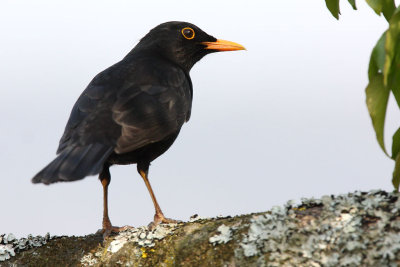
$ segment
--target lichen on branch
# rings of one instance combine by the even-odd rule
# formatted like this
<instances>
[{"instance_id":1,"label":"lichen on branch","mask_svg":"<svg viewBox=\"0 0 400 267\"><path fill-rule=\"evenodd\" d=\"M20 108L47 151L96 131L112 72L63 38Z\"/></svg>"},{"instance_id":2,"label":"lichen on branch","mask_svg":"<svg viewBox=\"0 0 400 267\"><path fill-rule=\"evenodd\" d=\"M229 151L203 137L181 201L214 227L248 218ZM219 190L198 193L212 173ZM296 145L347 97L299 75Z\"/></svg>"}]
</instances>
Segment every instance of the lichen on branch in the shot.
<instances>
[{"instance_id":1,"label":"lichen on branch","mask_svg":"<svg viewBox=\"0 0 400 267\"><path fill-rule=\"evenodd\" d=\"M368 192L357 192L335 196L324 196L319 199L302 199L301 203L296 204L292 201L281 207L273 207L270 211L233 217L201 218L197 216L185 223L161 225L151 231L146 227L129 229L102 242L101 235L91 235L84 237L53 237L43 246L21 251L0 264L2 266L24 265L29 266L153 266L397 266L400 262L400 203L399 194L376 190Z\"/></svg>"}]
</instances>

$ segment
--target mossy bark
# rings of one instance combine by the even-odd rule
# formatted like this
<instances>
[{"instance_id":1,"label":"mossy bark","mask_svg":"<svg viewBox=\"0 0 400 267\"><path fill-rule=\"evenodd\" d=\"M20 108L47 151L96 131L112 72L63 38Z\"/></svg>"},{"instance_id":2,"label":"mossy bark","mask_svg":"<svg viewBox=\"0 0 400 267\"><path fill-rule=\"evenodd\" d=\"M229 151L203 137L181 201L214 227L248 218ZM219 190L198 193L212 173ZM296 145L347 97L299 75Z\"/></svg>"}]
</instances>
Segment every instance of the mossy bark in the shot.
<instances>
[{"instance_id":1,"label":"mossy bark","mask_svg":"<svg viewBox=\"0 0 400 267\"><path fill-rule=\"evenodd\" d=\"M304 201L301 205L293 206L289 203L284 207L275 207L270 211L262 213L223 218L202 219L173 226L172 231L161 238L155 238L147 233L130 239L130 232L110 237L103 242L101 235L90 235L83 237L58 237L51 240L44 246L21 252L7 261L0 262L0 266L398 266L400 262L400 200L397 194L378 191L366 193L358 192L340 196L328 196L318 200L313 199ZM119 239L123 241L121 246L117 247ZM150 240L145 246L144 239Z\"/></svg>"}]
</instances>

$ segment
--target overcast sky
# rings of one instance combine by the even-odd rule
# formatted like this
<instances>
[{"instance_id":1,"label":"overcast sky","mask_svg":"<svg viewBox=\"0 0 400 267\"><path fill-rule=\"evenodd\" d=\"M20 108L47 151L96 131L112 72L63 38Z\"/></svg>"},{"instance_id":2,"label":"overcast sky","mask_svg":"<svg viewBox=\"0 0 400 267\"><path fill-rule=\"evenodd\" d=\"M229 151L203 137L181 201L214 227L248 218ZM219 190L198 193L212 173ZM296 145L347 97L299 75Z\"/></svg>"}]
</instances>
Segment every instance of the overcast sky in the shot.
<instances>
[{"instance_id":1,"label":"overcast sky","mask_svg":"<svg viewBox=\"0 0 400 267\"><path fill-rule=\"evenodd\" d=\"M31 184L30 179L55 157L55 152L73 104L94 75L118 61L153 27L165 21L178 20L192 22L213 36L243 44L249 51L218 53L207 56L192 69L191 75L194 87L194 100L191 120L183 128L175 144L151 165L149 177L166 217L185 220L195 213L201 216L234 215L267 210L288 200L374 189L392 190L391 177L394 163L384 155L377 144L365 104L365 90L370 52L386 26L384 18L376 16L363 1L358 1L359 11L355 11L343 0L341 21L336 21L327 10L323 0L301 1L296 0L274 1L157 1L4 1L0 2L0 112L1 116L0 131L0 233L13 233L19 236L33 234L82 235L92 233L101 228L102 210L102 187L96 176L76 182L48 186ZM114 225L147 225L153 218L154 210L149 194L134 165L111 167L112 181L109 190L110 219ZM391 137L400 120L399 112L391 98L386 130L386 141L390 151Z\"/></svg>"}]
</instances>

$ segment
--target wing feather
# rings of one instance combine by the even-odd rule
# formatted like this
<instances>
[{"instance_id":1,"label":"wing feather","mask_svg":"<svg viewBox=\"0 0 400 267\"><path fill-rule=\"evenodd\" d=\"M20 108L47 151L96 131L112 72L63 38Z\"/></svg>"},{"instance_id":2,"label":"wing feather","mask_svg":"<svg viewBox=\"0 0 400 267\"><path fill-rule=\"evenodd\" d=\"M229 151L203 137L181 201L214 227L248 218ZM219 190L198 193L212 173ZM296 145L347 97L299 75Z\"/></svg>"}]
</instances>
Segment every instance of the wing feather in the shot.
<instances>
[{"instance_id":1,"label":"wing feather","mask_svg":"<svg viewBox=\"0 0 400 267\"><path fill-rule=\"evenodd\" d=\"M57 153L60 153L69 147L84 146L96 143L106 145L114 148L114 152L121 153L129 152L141 147L161 140L172 133L179 131L183 123L189 119L191 110L192 96L192 88L189 76L177 67L151 64L147 70L143 65L132 69L127 73L121 74L121 70L111 68L96 76L79 98L74 106L59 145ZM153 83L148 76L149 72L153 74ZM119 80L112 84L107 80L112 78L113 81ZM142 72L147 75L140 75Z\"/></svg>"}]
</instances>

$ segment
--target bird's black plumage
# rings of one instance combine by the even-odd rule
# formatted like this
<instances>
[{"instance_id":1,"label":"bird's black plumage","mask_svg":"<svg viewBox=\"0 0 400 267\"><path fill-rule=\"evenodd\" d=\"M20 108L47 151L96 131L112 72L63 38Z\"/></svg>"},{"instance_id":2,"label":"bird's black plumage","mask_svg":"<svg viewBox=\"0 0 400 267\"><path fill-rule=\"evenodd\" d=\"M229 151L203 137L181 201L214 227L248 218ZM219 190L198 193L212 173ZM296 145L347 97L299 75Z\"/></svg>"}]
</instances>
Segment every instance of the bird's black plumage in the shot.
<instances>
[{"instance_id":1,"label":"bird's black plumage","mask_svg":"<svg viewBox=\"0 0 400 267\"><path fill-rule=\"evenodd\" d=\"M185 22L168 22L160 25L151 30L136 46L128 55L119 62L96 75L78 99L73 108L57 151L58 156L33 178L31 182L49 184L62 181L72 181L82 179L89 175L100 174L100 180L108 179L107 187L110 179L108 168L114 164L126 164L137 163L138 171L147 178L147 173L150 163L168 149L177 137L182 126L190 117L192 105L193 91L189 72L193 65L208 53L229 50L237 50L244 49L238 47L224 50L213 46L219 41L192 24ZM107 177L102 179L102 173Z\"/></svg>"}]
</instances>

